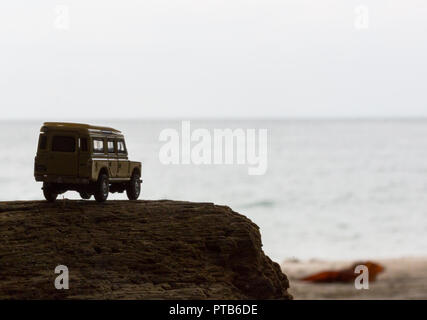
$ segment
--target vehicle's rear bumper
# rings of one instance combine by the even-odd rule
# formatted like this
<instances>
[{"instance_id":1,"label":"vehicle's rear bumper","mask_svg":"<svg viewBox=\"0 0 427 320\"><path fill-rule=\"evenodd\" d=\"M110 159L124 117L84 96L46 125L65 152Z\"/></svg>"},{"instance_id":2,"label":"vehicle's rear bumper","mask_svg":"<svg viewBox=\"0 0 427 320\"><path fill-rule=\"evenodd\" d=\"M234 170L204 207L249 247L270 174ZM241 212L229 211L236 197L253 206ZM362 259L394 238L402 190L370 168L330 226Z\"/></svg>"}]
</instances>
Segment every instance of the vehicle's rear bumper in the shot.
<instances>
[{"instance_id":1,"label":"vehicle's rear bumper","mask_svg":"<svg viewBox=\"0 0 427 320\"><path fill-rule=\"evenodd\" d=\"M39 175L35 174L35 180L38 181L51 183L66 184L89 184L90 180L87 178L83 178L69 177L63 176L43 175Z\"/></svg>"}]
</instances>

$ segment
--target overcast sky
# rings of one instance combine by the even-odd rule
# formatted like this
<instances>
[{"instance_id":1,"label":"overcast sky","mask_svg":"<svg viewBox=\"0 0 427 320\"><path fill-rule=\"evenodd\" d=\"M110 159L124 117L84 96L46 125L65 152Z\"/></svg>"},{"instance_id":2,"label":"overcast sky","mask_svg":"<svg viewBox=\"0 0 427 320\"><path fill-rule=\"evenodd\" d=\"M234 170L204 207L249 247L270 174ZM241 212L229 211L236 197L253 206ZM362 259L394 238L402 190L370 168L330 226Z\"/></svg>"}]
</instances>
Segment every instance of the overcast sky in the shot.
<instances>
[{"instance_id":1,"label":"overcast sky","mask_svg":"<svg viewBox=\"0 0 427 320\"><path fill-rule=\"evenodd\" d=\"M142 1L114 0L30 1L15 0L0 2L0 119L31 118L62 121L89 118L175 118L179 119L209 117L255 118L328 117L356 117L427 116L427 2L423 0L368 0L364 2L345 0L146 0Z\"/></svg>"}]
</instances>

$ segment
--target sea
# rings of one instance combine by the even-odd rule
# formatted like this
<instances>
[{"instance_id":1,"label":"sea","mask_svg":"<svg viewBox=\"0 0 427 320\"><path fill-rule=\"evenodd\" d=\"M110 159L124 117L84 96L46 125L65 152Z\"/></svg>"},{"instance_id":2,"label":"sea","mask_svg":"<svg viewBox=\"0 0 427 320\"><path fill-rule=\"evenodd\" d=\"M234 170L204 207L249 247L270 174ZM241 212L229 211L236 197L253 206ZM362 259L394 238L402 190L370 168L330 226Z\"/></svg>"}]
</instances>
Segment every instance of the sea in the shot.
<instances>
[{"instance_id":1,"label":"sea","mask_svg":"<svg viewBox=\"0 0 427 320\"><path fill-rule=\"evenodd\" d=\"M93 120L85 122L114 127L124 132L130 159L141 161L143 165L143 181L141 199L155 200L162 199L209 202L230 207L235 211L245 215L260 227L264 252L277 262L287 259L311 259L334 260L391 258L427 255L427 120L417 119L302 120L190 120L191 130L201 129L213 134L216 129L242 129L245 134L249 130L267 130L267 169L261 176L248 174L248 164L206 164L182 163L168 164L161 160L160 151L166 143L159 138L165 129L172 129L182 136L182 120ZM42 121L2 121L0 123L0 201L31 200L43 199L41 184L34 180L33 169L38 137ZM69 199L79 199L78 193L68 192L62 196ZM109 199L126 199L126 194L112 194Z\"/></svg>"}]
</instances>

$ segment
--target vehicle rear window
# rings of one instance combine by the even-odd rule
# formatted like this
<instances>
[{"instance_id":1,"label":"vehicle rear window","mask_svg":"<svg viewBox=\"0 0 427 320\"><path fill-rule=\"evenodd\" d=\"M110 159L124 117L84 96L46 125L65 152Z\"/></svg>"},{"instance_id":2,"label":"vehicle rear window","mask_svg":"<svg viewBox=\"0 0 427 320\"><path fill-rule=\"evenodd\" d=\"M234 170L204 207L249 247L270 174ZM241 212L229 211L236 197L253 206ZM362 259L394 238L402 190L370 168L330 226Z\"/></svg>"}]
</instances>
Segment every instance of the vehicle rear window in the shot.
<instances>
[{"instance_id":1,"label":"vehicle rear window","mask_svg":"<svg viewBox=\"0 0 427 320\"><path fill-rule=\"evenodd\" d=\"M104 141L101 139L93 139L93 152L98 153L104 153Z\"/></svg>"},{"instance_id":2,"label":"vehicle rear window","mask_svg":"<svg viewBox=\"0 0 427 320\"><path fill-rule=\"evenodd\" d=\"M75 152L75 139L74 137L66 136L54 136L52 140L52 151L57 152Z\"/></svg>"},{"instance_id":3,"label":"vehicle rear window","mask_svg":"<svg viewBox=\"0 0 427 320\"><path fill-rule=\"evenodd\" d=\"M47 136L45 134L41 134L39 137L39 149L45 150L47 146Z\"/></svg>"}]
</instances>

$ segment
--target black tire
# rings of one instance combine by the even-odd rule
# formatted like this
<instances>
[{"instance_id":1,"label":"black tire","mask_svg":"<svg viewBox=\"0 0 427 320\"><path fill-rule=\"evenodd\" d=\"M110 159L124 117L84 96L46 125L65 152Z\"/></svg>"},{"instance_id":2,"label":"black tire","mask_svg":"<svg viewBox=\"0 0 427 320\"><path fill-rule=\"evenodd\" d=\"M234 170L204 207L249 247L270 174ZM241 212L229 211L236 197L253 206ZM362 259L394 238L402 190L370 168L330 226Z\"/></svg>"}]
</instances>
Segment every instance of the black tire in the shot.
<instances>
[{"instance_id":1,"label":"black tire","mask_svg":"<svg viewBox=\"0 0 427 320\"><path fill-rule=\"evenodd\" d=\"M79 192L81 198L85 200L86 200L90 199L92 195L90 193L83 191L84 192Z\"/></svg>"},{"instance_id":2,"label":"black tire","mask_svg":"<svg viewBox=\"0 0 427 320\"><path fill-rule=\"evenodd\" d=\"M136 172L135 171L132 175L131 179L128 184L126 190L127 196L129 200L137 200L140 194L141 188L140 175Z\"/></svg>"},{"instance_id":3,"label":"black tire","mask_svg":"<svg viewBox=\"0 0 427 320\"><path fill-rule=\"evenodd\" d=\"M109 180L107 175L102 173L99 177L95 187L95 191L94 196L96 201L99 202L104 202L107 200L109 192Z\"/></svg>"},{"instance_id":4,"label":"black tire","mask_svg":"<svg viewBox=\"0 0 427 320\"><path fill-rule=\"evenodd\" d=\"M53 187L47 183L44 183L43 186L43 192L45 199L49 202L53 202L57 199L58 193L56 192L55 191Z\"/></svg>"}]
</instances>

